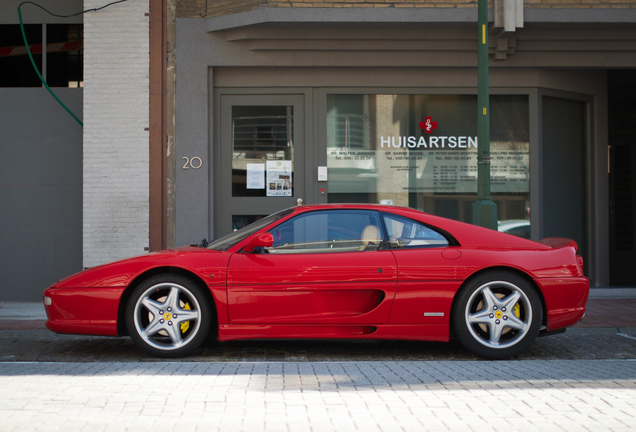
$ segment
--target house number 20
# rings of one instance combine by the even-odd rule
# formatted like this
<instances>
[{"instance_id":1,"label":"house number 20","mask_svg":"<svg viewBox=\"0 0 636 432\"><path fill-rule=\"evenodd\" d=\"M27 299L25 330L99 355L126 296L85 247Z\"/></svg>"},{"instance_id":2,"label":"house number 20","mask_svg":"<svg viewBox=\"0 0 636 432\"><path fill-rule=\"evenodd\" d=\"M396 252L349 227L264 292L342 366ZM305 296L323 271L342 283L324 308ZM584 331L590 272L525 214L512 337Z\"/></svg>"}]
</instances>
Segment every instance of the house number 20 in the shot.
<instances>
[{"instance_id":1,"label":"house number 20","mask_svg":"<svg viewBox=\"0 0 636 432\"><path fill-rule=\"evenodd\" d=\"M201 158L197 157L188 158L188 157L181 158L185 160L185 164L183 165L182 169L188 169L192 168L194 169L198 169L202 166L202 162Z\"/></svg>"}]
</instances>

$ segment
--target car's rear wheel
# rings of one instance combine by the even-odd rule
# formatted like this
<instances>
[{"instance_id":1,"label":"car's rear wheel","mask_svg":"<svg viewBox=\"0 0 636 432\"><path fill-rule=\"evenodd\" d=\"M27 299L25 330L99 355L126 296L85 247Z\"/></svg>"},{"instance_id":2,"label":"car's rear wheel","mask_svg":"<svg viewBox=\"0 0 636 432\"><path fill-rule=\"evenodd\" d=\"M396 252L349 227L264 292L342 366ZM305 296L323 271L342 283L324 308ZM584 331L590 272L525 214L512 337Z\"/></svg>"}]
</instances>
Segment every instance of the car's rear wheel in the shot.
<instances>
[{"instance_id":1,"label":"car's rear wheel","mask_svg":"<svg viewBox=\"0 0 636 432\"><path fill-rule=\"evenodd\" d=\"M209 331L211 323L211 308L208 298L200 287L193 280L181 275L164 274L152 277L141 283L132 293L126 308L126 323L129 334L138 346L145 351L157 357L180 357L188 354L198 347L205 339Z\"/></svg>"},{"instance_id":2,"label":"car's rear wheel","mask_svg":"<svg viewBox=\"0 0 636 432\"><path fill-rule=\"evenodd\" d=\"M521 276L507 271L499 271L485 273L477 277L464 286L458 296L453 318L454 328L461 343L474 354L491 359L501 359L517 355L527 348L535 339L539 331L542 320L542 309L540 299L533 286Z\"/></svg>"}]
</instances>

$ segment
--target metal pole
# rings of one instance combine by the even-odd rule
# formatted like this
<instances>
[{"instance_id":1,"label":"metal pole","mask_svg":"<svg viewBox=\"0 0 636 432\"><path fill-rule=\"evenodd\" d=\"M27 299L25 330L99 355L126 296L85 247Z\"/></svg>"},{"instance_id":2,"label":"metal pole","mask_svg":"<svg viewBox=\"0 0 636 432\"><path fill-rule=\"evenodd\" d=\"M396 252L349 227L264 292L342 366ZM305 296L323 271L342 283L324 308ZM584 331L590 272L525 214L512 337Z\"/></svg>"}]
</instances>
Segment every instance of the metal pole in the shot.
<instances>
[{"instance_id":1,"label":"metal pole","mask_svg":"<svg viewBox=\"0 0 636 432\"><path fill-rule=\"evenodd\" d=\"M477 199L472 206L473 224L497 230L497 211L496 204L491 200L490 187L490 136L489 121L490 117L489 102L488 50L488 31L487 0L478 0L478 115L478 155L477 159L478 169L478 184Z\"/></svg>"}]
</instances>

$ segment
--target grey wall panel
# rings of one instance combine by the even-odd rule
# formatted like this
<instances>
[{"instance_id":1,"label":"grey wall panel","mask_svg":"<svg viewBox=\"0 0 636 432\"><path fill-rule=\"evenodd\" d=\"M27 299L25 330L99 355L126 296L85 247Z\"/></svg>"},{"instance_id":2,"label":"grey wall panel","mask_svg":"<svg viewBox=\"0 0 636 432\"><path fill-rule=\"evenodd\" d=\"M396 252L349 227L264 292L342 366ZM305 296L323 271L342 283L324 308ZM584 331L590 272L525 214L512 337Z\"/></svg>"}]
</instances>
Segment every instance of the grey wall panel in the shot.
<instances>
[{"instance_id":1,"label":"grey wall panel","mask_svg":"<svg viewBox=\"0 0 636 432\"><path fill-rule=\"evenodd\" d=\"M59 279L81 270L82 254L82 129L77 123L52 97L46 90L37 88L19 89L0 89L0 117L2 124L0 130L0 274L3 282L0 286L0 301L41 301L42 290ZM59 96L81 119L82 107L82 89L54 89Z\"/></svg>"},{"instance_id":2,"label":"grey wall panel","mask_svg":"<svg viewBox=\"0 0 636 432\"><path fill-rule=\"evenodd\" d=\"M586 211L587 206L586 197L586 144L585 103L578 101L544 96L543 101L543 187L543 216L544 224L543 231L545 237L562 237L574 239L579 245L578 253L587 259L588 245Z\"/></svg>"},{"instance_id":3,"label":"grey wall panel","mask_svg":"<svg viewBox=\"0 0 636 432\"><path fill-rule=\"evenodd\" d=\"M209 232L210 184L212 176L212 156L209 150L208 132L212 125L209 109L208 88L208 64L199 51L202 47L190 42L206 36L204 20L177 20L177 46L179 65L177 69L176 98L176 216L176 246L197 243L205 237L210 239L213 234ZM203 163L200 169L183 169L185 161L184 157L190 158L199 157Z\"/></svg>"}]
</instances>

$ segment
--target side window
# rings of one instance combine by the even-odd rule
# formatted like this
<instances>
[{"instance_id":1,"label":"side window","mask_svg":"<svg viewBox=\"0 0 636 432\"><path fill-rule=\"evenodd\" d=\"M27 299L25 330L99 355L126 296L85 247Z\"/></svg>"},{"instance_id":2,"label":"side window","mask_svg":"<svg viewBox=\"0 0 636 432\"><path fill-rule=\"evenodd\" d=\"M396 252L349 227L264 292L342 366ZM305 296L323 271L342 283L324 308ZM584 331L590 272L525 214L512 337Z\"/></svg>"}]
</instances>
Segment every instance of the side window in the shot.
<instances>
[{"instance_id":1,"label":"side window","mask_svg":"<svg viewBox=\"0 0 636 432\"><path fill-rule=\"evenodd\" d=\"M445 247L449 245L448 241L444 236L432 229L416 221L398 216L383 213L383 219L389 239L389 247L394 248L434 247Z\"/></svg>"},{"instance_id":2,"label":"side window","mask_svg":"<svg viewBox=\"0 0 636 432\"><path fill-rule=\"evenodd\" d=\"M370 251L377 250L383 241L378 212L362 210L323 210L300 215L283 223L270 231L275 238L272 247L265 249L272 254L311 253L325 253L363 251Z\"/></svg>"}]
</instances>

